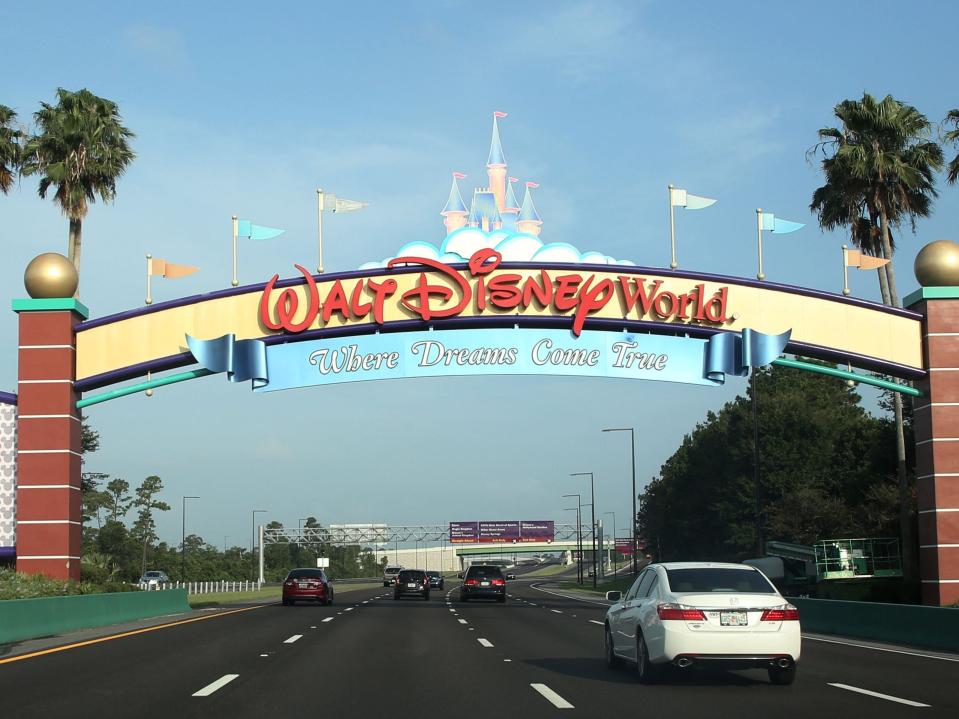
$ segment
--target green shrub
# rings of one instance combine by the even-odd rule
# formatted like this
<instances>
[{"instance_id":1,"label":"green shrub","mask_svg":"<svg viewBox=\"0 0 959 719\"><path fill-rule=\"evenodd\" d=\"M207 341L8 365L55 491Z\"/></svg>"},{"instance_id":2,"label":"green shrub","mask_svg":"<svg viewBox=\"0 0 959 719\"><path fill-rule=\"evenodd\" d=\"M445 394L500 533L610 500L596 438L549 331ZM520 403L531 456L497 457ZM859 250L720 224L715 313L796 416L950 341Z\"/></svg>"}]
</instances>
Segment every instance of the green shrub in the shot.
<instances>
[{"instance_id":1,"label":"green shrub","mask_svg":"<svg viewBox=\"0 0 959 719\"><path fill-rule=\"evenodd\" d=\"M21 574L9 569L0 569L0 599L19 599L86 594L133 591L138 591L137 587L114 580L100 582L92 581L65 581L53 579L40 575Z\"/></svg>"}]
</instances>

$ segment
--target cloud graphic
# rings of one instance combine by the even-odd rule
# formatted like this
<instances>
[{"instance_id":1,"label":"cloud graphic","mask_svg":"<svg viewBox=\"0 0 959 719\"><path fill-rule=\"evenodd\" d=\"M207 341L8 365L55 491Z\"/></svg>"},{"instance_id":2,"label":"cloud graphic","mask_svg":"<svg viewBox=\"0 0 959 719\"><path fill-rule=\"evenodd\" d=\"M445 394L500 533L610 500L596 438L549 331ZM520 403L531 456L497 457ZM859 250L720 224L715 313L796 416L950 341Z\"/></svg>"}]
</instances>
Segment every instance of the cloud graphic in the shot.
<instances>
[{"instance_id":1,"label":"cloud graphic","mask_svg":"<svg viewBox=\"0 0 959 719\"><path fill-rule=\"evenodd\" d=\"M494 249L501 254L505 262L538 262L636 266L632 261L617 259L596 251L582 252L571 244L562 242L544 243L533 235L500 230L485 233L482 229L466 227L456 230L448 235L438 247L424 241L410 242L400 248L395 257L410 256L422 257L448 263L461 263L467 261L470 256L480 249ZM393 258L389 257L377 262L367 262L358 269L362 270L383 268Z\"/></svg>"}]
</instances>

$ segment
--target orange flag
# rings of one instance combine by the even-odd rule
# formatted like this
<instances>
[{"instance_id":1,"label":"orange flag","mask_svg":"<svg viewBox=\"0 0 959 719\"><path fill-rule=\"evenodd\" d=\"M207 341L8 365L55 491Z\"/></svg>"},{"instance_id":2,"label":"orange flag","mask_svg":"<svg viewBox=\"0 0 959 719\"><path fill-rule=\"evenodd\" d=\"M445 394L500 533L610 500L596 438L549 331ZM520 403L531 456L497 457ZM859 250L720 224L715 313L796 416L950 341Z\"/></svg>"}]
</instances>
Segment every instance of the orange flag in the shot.
<instances>
[{"instance_id":1,"label":"orange flag","mask_svg":"<svg viewBox=\"0 0 959 719\"><path fill-rule=\"evenodd\" d=\"M161 276L165 278L177 278L187 276L198 271L199 267L171 263L162 259L152 258L150 260L149 274L155 276Z\"/></svg>"},{"instance_id":2,"label":"orange flag","mask_svg":"<svg viewBox=\"0 0 959 719\"><path fill-rule=\"evenodd\" d=\"M846 250L846 262L847 266L854 267L861 270L866 270L877 269L889 263L889 260L864 254L858 250Z\"/></svg>"}]
</instances>

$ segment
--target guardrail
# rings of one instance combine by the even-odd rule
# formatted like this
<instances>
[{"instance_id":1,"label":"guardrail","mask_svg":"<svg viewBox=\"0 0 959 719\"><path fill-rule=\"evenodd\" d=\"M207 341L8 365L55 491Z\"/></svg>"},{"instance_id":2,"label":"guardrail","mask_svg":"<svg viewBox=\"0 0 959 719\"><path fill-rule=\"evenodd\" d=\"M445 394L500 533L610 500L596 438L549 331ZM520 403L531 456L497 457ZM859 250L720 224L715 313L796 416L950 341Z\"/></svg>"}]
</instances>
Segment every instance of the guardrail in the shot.
<instances>
[{"instance_id":1,"label":"guardrail","mask_svg":"<svg viewBox=\"0 0 959 719\"><path fill-rule=\"evenodd\" d=\"M126 592L8 600L0 601L0 644L53 635L89 628L164 615L190 612L185 589L152 592Z\"/></svg>"},{"instance_id":2,"label":"guardrail","mask_svg":"<svg viewBox=\"0 0 959 719\"><path fill-rule=\"evenodd\" d=\"M953 651L959 651L959 608L786 597L788 601L799 608L802 629L809 632L829 634Z\"/></svg>"},{"instance_id":3,"label":"guardrail","mask_svg":"<svg viewBox=\"0 0 959 719\"><path fill-rule=\"evenodd\" d=\"M172 582L162 583L142 583L136 584L140 589L146 591L177 589L185 589L188 595L253 591L261 589L265 583L247 580L241 581L220 580L218 581Z\"/></svg>"}]
</instances>

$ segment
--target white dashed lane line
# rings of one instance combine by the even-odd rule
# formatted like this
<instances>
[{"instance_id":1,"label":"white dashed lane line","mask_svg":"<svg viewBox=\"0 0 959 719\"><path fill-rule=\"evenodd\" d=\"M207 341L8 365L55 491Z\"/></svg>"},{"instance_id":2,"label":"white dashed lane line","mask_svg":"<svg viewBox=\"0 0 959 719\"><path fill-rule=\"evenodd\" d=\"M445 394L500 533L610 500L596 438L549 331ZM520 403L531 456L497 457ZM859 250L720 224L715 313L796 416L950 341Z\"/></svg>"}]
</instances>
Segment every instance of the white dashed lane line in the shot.
<instances>
[{"instance_id":1,"label":"white dashed lane line","mask_svg":"<svg viewBox=\"0 0 959 719\"><path fill-rule=\"evenodd\" d=\"M571 709L575 707L554 691L544 684L533 683L529 685L557 708L562 709Z\"/></svg>"},{"instance_id":2,"label":"white dashed lane line","mask_svg":"<svg viewBox=\"0 0 959 719\"><path fill-rule=\"evenodd\" d=\"M590 619L592 620L587 620L591 623L598 624L596 625L604 626L604 622L599 621Z\"/></svg>"},{"instance_id":3,"label":"white dashed lane line","mask_svg":"<svg viewBox=\"0 0 959 719\"><path fill-rule=\"evenodd\" d=\"M554 609L549 610L554 613L560 614L564 613L562 611Z\"/></svg>"},{"instance_id":4,"label":"white dashed lane line","mask_svg":"<svg viewBox=\"0 0 959 719\"><path fill-rule=\"evenodd\" d=\"M284 639L284 643L291 644L299 640L304 635L297 634L292 636L285 640Z\"/></svg>"},{"instance_id":5,"label":"white dashed lane line","mask_svg":"<svg viewBox=\"0 0 959 719\"><path fill-rule=\"evenodd\" d=\"M929 707L930 705L889 695L876 692L840 683L828 683L829 686L854 692L877 698L902 704L914 707Z\"/></svg>"},{"instance_id":6,"label":"white dashed lane line","mask_svg":"<svg viewBox=\"0 0 959 719\"><path fill-rule=\"evenodd\" d=\"M468 623L467 620L460 618L456 620L461 624L465 624L464 625Z\"/></svg>"},{"instance_id":7,"label":"white dashed lane line","mask_svg":"<svg viewBox=\"0 0 959 719\"><path fill-rule=\"evenodd\" d=\"M197 691L191 696L200 697L209 696L238 677L238 674L226 674L226 675Z\"/></svg>"},{"instance_id":8,"label":"white dashed lane line","mask_svg":"<svg viewBox=\"0 0 959 719\"><path fill-rule=\"evenodd\" d=\"M484 638L477 638L477 641L484 647L488 648L492 648L494 645L488 640Z\"/></svg>"},{"instance_id":9,"label":"white dashed lane line","mask_svg":"<svg viewBox=\"0 0 959 719\"><path fill-rule=\"evenodd\" d=\"M324 624L328 622L333 621L334 617L330 616L332 617L328 617L322 620Z\"/></svg>"}]
</instances>

